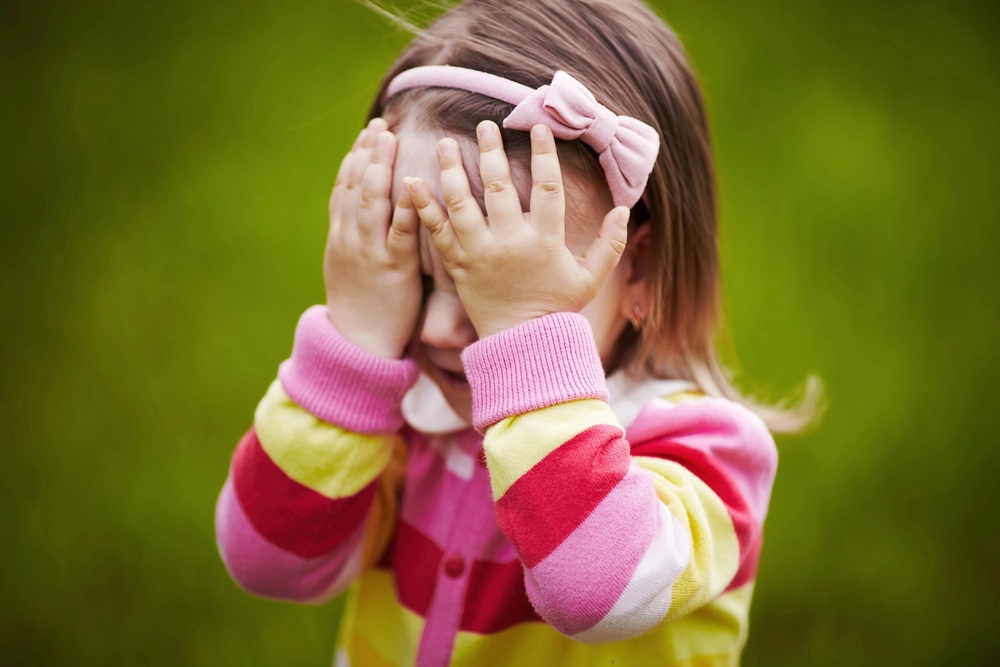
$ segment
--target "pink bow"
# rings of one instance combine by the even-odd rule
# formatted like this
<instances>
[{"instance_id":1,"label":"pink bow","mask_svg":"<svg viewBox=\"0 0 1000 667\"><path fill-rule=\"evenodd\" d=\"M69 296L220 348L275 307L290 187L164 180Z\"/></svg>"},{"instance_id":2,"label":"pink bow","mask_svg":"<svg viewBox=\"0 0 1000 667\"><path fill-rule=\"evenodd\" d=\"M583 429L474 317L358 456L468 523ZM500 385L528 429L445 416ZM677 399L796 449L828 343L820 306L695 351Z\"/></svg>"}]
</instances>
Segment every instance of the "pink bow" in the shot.
<instances>
[{"instance_id":1,"label":"pink bow","mask_svg":"<svg viewBox=\"0 0 1000 667\"><path fill-rule=\"evenodd\" d=\"M598 153L616 206L623 205L631 207L641 198L659 150L659 135L652 127L632 117L617 115L597 102L593 94L581 83L563 71L556 71L551 84L532 91L503 122L505 128L528 131L535 124L545 124L551 128L555 137L566 140L581 139Z\"/></svg>"}]
</instances>

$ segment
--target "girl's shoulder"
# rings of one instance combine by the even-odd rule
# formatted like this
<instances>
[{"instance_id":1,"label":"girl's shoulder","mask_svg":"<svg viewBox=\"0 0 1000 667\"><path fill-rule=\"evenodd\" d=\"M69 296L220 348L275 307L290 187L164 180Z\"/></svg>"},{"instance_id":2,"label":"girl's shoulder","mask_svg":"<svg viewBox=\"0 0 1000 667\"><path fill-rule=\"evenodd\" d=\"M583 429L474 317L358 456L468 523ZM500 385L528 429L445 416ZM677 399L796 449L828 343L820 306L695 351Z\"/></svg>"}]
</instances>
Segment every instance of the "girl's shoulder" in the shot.
<instances>
[{"instance_id":1,"label":"girl's shoulder","mask_svg":"<svg viewBox=\"0 0 1000 667\"><path fill-rule=\"evenodd\" d=\"M616 374L608 379L611 409L626 430L626 436L634 448L648 442L669 440L687 443L691 446L706 450L738 452L749 455L770 467L776 466L777 452L772 435L760 417L742 404L729 399L707 395L694 383L684 380L648 378L637 380Z\"/></svg>"}]
</instances>

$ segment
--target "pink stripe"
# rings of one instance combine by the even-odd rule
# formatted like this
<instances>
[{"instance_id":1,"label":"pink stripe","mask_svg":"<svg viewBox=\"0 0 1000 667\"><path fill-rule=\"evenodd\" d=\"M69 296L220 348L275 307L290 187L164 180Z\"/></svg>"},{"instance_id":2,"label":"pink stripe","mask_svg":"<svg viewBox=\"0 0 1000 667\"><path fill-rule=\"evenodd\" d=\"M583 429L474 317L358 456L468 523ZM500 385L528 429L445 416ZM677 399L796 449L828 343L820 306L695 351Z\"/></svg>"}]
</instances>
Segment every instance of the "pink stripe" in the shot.
<instances>
[{"instance_id":1,"label":"pink stripe","mask_svg":"<svg viewBox=\"0 0 1000 667\"><path fill-rule=\"evenodd\" d=\"M621 481L630 470L629 443L624 440L620 427L604 424L597 424L581 432L551 452L513 483L496 503L496 515L500 527L517 547L525 567L532 568L543 560L568 537Z\"/></svg>"},{"instance_id":2,"label":"pink stripe","mask_svg":"<svg viewBox=\"0 0 1000 667\"><path fill-rule=\"evenodd\" d=\"M449 535L454 530L453 519L461 503L470 501L469 483L455 476L447 470L445 458L438 449L426 442L421 434L414 434L408 455L402 518L439 545L447 544ZM487 474L477 466L474 475Z\"/></svg>"},{"instance_id":3,"label":"pink stripe","mask_svg":"<svg viewBox=\"0 0 1000 667\"><path fill-rule=\"evenodd\" d=\"M515 547L504 534L501 530L497 529L491 533L489 539L485 542L478 560L502 564L515 560L520 560Z\"/></svg>"},{"instance_id":4,"label":"pink stripe","mask_svg":"<svg viewBox=\"0 0 1000 667\"><path fill-rule=\"evenodd\" d=\"M253 527L235 495L231 477L226 481L218 500L215 519L218 546L224 563L235 582L249 592L266 597L301 602L317 599L329 593L354 551L361 547L367 522L363 523L346 541L326 556L305 559L277 547L262 537Z\"/></svg>"},{"instance_id":5,"label":"pink stripe","mask_svg":"<svg viewBox=\"0 0 1000 667\"><path fill-rule=\"evenodd\" d=\"M385 359L356 346L339 334L330 321L325 306L313 306L303 313L297 326L292 356L281 364L278 375L284 389L294 402L316 417L351 431L366 434L394 433L404 424L400 408L403 396L415 382L419 372L416 362L410 359L398 360Z\"/></svg>"},{"instance_id":6,"label":"pink stripe","mask_svg":"<svg viewBox=\"0 0 1000 667\"><path fill-rule=\"evenodd\" d=\"M529 598L541 616L563 634L574 635L596 625L612 608L625 589L653 538L657 524L658 503L651 478L633 463L623 479L565 541L537 566L527 571L525 582Z\"/></svg>"},{"instance_id":7,"label":"pink stripe","mask_svg":"<svg viewBox=\"0 0 1000 667\"><path fill-rule=\"evenodd\" d=\"M505 418L569 401L588 398L608 400L605 376L590 324L583 316L575 313L554 313L528 322L485 338L464 349L462 358L472 393L474 426L481 431Z\"/></svg>"},{"instance_id":8,"label":"pink stripe","mask_svg":"<svg viewBox=\"0 0 1000 667\"><path fill-rule=\"evenodd\" d=\"M723 399L707 398L674 406L662 401L653 401L645 407L627 430L626 435L634 449L649 440L669 440L706 453L716 462L714 466L732 482L745 500L757 526L761 526L765 519L777 465L777 452L773 439L760 419L743 407Z\"/></svg>"}]
</instances>

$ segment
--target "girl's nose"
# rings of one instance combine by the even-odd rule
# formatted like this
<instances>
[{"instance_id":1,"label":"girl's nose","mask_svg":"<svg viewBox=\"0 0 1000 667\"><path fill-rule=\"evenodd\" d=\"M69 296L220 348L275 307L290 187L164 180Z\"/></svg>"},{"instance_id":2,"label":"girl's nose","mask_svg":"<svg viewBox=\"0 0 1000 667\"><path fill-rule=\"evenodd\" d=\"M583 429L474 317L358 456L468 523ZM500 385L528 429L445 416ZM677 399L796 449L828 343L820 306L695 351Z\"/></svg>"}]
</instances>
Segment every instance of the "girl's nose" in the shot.
<instances>
[{"instance_id":1,"label":"girl's nose","mask_svg":"<svg viewBox=\"0 0 1000 667\"><path fill-rule=\"evenodd\" d=\"M420 339L423 344L441 349L463 349L477 340L477 335L457 295L440 291L433 291L430 296L426 305L426 310L421 332Z\"/></svg>"}]
</instances>

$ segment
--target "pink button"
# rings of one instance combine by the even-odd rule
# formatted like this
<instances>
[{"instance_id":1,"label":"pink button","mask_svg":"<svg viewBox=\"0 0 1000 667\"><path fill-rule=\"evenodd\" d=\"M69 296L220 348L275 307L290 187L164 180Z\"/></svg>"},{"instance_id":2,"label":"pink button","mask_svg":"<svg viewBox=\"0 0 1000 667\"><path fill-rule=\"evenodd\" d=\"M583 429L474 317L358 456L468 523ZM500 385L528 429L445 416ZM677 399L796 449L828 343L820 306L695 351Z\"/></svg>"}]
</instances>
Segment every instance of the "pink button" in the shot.
<instances>
[{"instance_id":1,"label":"pink button","mask_svg":"<svg viewBox=\"0 0 1000 667\"><path fill-rule=\"evenodd\" d=\"M460 555L452 554L445 559L443 567L445 573L449 578L456 579L462 575L465 568L465 564L464 560Z\"/></svg>"}]
</instances>

